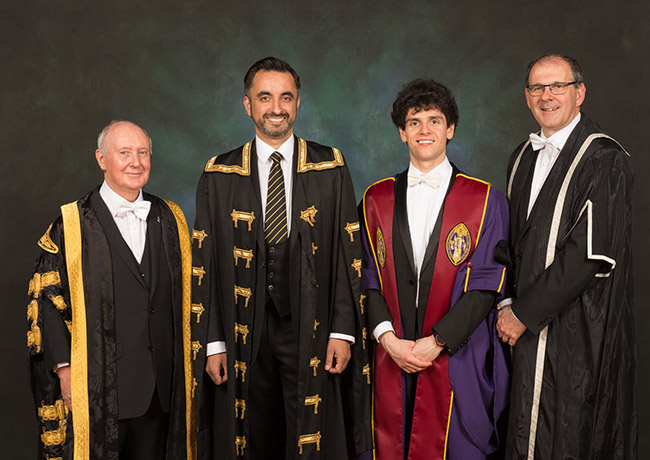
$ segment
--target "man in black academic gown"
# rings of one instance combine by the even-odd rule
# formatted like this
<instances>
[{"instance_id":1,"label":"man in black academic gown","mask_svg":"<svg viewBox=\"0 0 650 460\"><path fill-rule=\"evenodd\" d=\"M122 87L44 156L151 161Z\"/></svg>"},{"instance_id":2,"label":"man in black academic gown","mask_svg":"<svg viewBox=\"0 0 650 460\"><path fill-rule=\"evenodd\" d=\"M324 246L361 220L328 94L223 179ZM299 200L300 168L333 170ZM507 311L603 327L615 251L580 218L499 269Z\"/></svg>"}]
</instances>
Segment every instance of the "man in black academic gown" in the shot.
<instances>
[{"instance_id":1,"label":"man in black academic gown","mask_svg":"<svg viewBox=\"0 0 650 460\"><path fill-rule=\"evenodd\" d=\"M193 233L193 305L198 314L193 322L193 345L197 353L195 364L200 458L347 458L350 452L370 449L369 425L369 369L362 329L361 264L359 225L352 183L341 151L295 137L292 130L301 100L299 75L284 61L270 57L254 63L244 78L244 108L255 124L256 138L242 146L208 161L197 189L197 215Z\"/></svg>"},{"instance_id":2,"label":"man in black academic gown","mask_svg":"<svg viewBox=\"0 0 650 460\"><path fill-rule=\"evenodd\" d=\"M38 242L41 249L34 276L29 285L28 339L32 385L38 412L40 438L38 458L147 460L195 459L194 419L191 391L191 343L189 334L191 265L189 236L183 214L175 204L142 192L149 176L151 161L151 140L144 130L131 122L119 121L108 125L99 135L96 159L104 174L104 183L79 200L61 207L61 214Z\"/></svg>"},{"instance_id":3,"label":"man in black academic gown","mask_svg":"<svg viewBox=\"0 0 650 460\"><path fill-rule=\"evenodd\" d=\"M541 130L515 149L508 166L508 192L511 216L511 253L514 264L514 276L510 277L513 303L501 310L497 326L501 339L513 346L513 375L507 447L507 458L537 458L632 459L637 455L636 371L635 319L632 302L631 207L633 176L629 155L614 139L602 133L599 127L580 110L586 91L580 66L574 59L563 55L542 55L529 64L525 92L526 101Z\"/></svg>"}]
</instances>

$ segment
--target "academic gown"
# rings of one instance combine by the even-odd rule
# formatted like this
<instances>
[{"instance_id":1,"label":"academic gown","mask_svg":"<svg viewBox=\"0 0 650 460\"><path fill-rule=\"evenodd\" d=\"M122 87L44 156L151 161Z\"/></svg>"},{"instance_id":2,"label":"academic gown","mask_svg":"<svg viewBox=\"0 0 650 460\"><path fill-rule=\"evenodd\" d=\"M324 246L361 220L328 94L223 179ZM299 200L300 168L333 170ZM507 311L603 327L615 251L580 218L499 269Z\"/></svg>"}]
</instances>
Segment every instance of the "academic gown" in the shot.
<instances>
[{"instance_id":1,"label":"academic gown","mask_svg":"<svg viewBox=\"0 0 650 460\"><path fill-rule=\"evenodd\" d=\"M636 359L634 314L632 301L631 204L633 177L629 156L616 141L602 135L599 127L583 113L581 120L572 132L541 189L530 215L526 217L536 156L528 142L520 145L513 153L508 166L508 189L511 217L511 250L514 260L514 274L511 288L515 298L512 308L516 315L528 328L513 349L513 373L507 454L510 459L530 458L543 459L577 458L586 459L629 459L637 456ZM533 404L536 387L540 405ZM537 423L531 423L531 414L538 414ZM595 136L588 146L584 141L591 136Z\"/></svg>"},{"instance_id":2,"label":"academic gown","mask_svg":"<svg viewBox=\"0 0 650 460\"><path fill-rule=\"evenodd\" d=\"M29 288L30 303L28 307L28 340L31 384L37 408L40 437L38 459L59 458L79 460L100 459L118 459L118 405L114 292L112 282L111 252L105 231L98 217L97 200L101 200L96 189L74 203L62 207L62 216L58 217L38 242L41 249ZM166 460L195 459L195 433L191 389L191 357L189 327L190 249L189 236L182 211L175 204L145 193L144 199L153 203L148 225L160 225L160 264L167 260L171 278L173 329L173 362L171 374L170 418ZM54 334L60 324L71 356L73 413L68 412L61 395L59 381L48 356L56 355L56 350L48 350L48 333ZM53 315L60 315L59 321L52 321Z\"/></svg>"},{"instance_id":3,"label":"academic gown","mask_svg":"<svg viewBox=\"0 0 650 460\"><path fill-rule=\"evenodd\" d=\"M402 373L403 408L401 412L403 421L396 419L393 429L384 434L376 432L375 441L377 458L397 458L404 449L409 398L416 398L408 459L427 459L440 458L452 448L452 458L479 458L494 452L499 446L498 428L500 417L506 406L509 375L502 346L495 333L496 301L505 288L505 266L493 256L498 243L504 244L508 236L508 212L505 198L502 193L483 182L463 175L453 164L452 179L428 244L420 273L419 308L416 308L416 277L406 205L407 177L408 170L388 180L390 188L385 193L394 193L393 210L375 190L384 180L368 188L359 211L364 216L363 237L365 254L364 285L368 299L369 332L383 321L391 321L396 328L397 336L413 340L432 335L434 329L445 341L448 348L438 360L448 360L448 368L435 377L436 393L442 392L445 385L453 392L453 406L450 398L438 417L441 425L434 429L434 423L425 426L417 411L434 411L434 404L419 393L412 394L408 387L415 374L405 375L392 361L375 355L375 366L391 367L393 373ZM481 220L478 232L470 226L471 252L466 259L454 261L459 270L444 281L437 271L447 270L449 242L457 224L468 223L469 209L474 209ZM449 195L458 179L459 184L475 181L481 184L483 192L470 196L456 191L456 201L449 203ZM427 321L433 298L446 296L448 300L434 321ZM392 231L373 228L377 215L392 212ZM387 283L394 282L398 295L393 299L384 296ZM417 386L429 385L428 373L439 364L435 362L433 367L419 373L425 375L425 380L417 379ZM376 407L387 402L376 391L374 400ZM396 300L400 305L386 305ZM378 344L376 352L383 351ZM473 446L467 451L467 442Z\"/></svg>"},{"instance_id":4,"label":"academic gown","mask_svg":"<svg viewBox=\"0 0 650 460\"><path fill-rule=\"evenodd\" d=\"M364 334L363 299L361 293L361 255L358 218L351 179L340 150L296 138L293 169L293 201L289 239L291 316L298 346L298 414L293 431L299 434L293 449L300 458L345 458L371 448L369 363ZM193 305L197 310L193 325L193 344L197 352L195 363L199 450L200 458L248 458L248 370L257 352L264 315L266 292L266 249L254 140L243 146L208 161L197 189L197 216L193 231ZM352 348L352 359L343 375L333 375L324 370L327 342L331 331L358 337ZM205 344L217 340L226 341L228 381L216 387L205 371Z\"/></svg>"}]
</instances>

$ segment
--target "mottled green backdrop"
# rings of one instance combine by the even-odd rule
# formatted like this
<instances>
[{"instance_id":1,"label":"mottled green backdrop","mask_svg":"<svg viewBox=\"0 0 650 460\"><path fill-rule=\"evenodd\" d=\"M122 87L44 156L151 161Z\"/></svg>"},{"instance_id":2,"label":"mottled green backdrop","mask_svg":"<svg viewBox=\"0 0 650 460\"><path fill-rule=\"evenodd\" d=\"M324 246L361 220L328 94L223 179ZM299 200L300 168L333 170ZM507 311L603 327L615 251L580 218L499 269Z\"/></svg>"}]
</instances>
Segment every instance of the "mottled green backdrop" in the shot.
<instances>
[{"instance_id":1,"label":"mottled green backdrop","mask_svg":"<svg viewBox=\"0 0 650 460\"><path fill-rule=\"evenodd\" d=\"M523 99L523 72L529 59L542 52L557 51L576 56L584 66L588 91L584 109L632 153L637 178L635 236L639 345L641 458L650 458L650 402L643 396L650 383L650 315L646 309L650 282L645 263L650 255L648 205L650 169L647 128L650 96L648 24L650 8L630 1L621 6L607 1L496 2L415 0L411 1L211 1L19 1L5 0L0 7L0 152L2 212L2 304L0 393L3 397L0 437L3 458L33 458L37 438L32 400L26 375L25 316L27 282L37 250L34 243L57 215L59 205L76 199L102 180L93 156L97 133L110 119L130 119L147 128L154 141L154 167L148 191L179 202L191 223L194 217L194 188L206 159L252 139L253 128L242 107L242 76L253 61L271 54L289 61L300 74L303 85L301 108L295 131L300 136L341 148L350 164L358 199L368 184L407 167L407 152L390 120L390 107L397 90L408 80L422 76L435 78L453 89L460 108L460 122L448 154L462 169L503 187L508 153L536 127Z\"/></svg>"}]
</instances>

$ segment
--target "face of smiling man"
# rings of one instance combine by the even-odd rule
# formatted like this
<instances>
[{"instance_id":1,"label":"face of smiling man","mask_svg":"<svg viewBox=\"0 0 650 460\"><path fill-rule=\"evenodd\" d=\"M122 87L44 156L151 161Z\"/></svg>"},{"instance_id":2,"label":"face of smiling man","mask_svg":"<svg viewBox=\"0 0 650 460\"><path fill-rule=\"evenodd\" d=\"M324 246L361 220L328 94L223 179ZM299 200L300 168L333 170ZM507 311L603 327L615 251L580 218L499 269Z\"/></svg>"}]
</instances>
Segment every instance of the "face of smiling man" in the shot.
<instances>
[{"instance_id":1,"label":"face of smiling man","mask_svg":"<svg viewBox=\"0 0 650 460\"><path fill-rule=\"evenodd\" d=\"M583 83L568 85L566 93L559 95L552 94L547 86L541 96L531 96L526 88L525 92L526 101L534 117L541 127L546 137L550 136L568 125L577 115L584 100L586 91ZM528 85L546 85L559 82L568 83L574 81L573 75L569 64L561 58L553 57L539 62L534 65L529 74Z\"/></svg>"},{"instance_id":2,"label":"face of smiling man","mask_svg":"<svg viewBox=\"0 0 650 460\"><path fill-rule=\"evenodd\" d=\"M399 128L401 139L408 145L411 162L419 171L426 173L442 163L445 157L447 141L453 139L455 125L448 126L445 115L436 108L417 111L412 107L407 114L404 129Z\"/></svg>"},{"instance_id":3,"label":"face of smiling man","mask_svg":"<svg viewBox=\"0 0 650 460\"><path fill-rule=\"evenodd\" d=\"M260 71L256 73L251 86L244 98L243 102L247 113L254 122L257 136L266 143L274 148L278 148L292 134L292 130L298 111L300 100L298 90L292 75L288 72L266 71Z\"/></svg>"}]
</instances>

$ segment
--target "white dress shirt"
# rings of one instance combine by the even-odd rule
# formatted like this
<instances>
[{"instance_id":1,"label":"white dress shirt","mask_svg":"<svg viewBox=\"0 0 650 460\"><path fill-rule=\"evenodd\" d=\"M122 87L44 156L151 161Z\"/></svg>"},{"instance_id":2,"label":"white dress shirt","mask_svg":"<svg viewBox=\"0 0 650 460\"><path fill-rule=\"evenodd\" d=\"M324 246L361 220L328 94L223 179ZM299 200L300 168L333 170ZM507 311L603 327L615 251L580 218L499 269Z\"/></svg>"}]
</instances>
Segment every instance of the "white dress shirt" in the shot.
<instances>
[{"instance_id":1,"label":"white dress shirt","mask_svg":"<svg viewBox=\"0 0 650 460\"><path fill-rule=\"evenodd\" d=\"M536 160L533 178L531 188L527 214L529 216L539 193L548 175L571 133L580 120L581 114L579 113L568 125L547 138L542 129L538 136L547 141L546 145L540 150Z\"/></svg>"},{"instance_id":2,"label":"white dress shirt","mask_svg":"<svg viewBox=\"0 0 650 460\"><path fill-rule=\"evenodd\" d=\"M419 301L420 274L427 247L447 192L451 178L453 169L446 156L442 163L426 174L420 171L410 162L408 174L418 176L439 176L439 185L435 189L423 182L408 186L407 190L406 199L408 222L416 273L416 309ZM394 330L390 321L385 321L374 327L373 334L376 340L385 332Z\"/></svg>"},{"instance_id":3,"label":"white dress shirt","mask_svg":"<svg viewBox=\"0 0 650 460\"><path fill-rule=\"evenodd\" d=\"M146 219L142 219L136 216L135 212L120 212L120 206L130 206L131 202L122 197L112 190L104 180L99 192L102 199L108 208L123 238L131 250L138 263L141 263L146 241L147 224ZM143 198L142 190L140 190L139 195L133 203L146 202Z\"/></svg>"},{"instance_id":4,"label":"white dress shirt","mask_svg":"<svg viewBox=\"0 0 650 460\"><path fill-rule=\"evenodd\" d=\"M280 163L284 177L286 198L287 234L290 235L292 221L291 217L292 205L292 191L293 185L292 178L292 172L295 138L292 134L278 149L274 148L267 144L256 136L255 143L257 158L258 175L262 207L263 219L265 219L265 211L267 199L268 183L268 178L273 162L270 157L276 151L282 155L282 159ZM206 350L206 356L226 352L226 341L208 342ZM342 339L352 343L356 342L354 336L332 332L328 337Z\"/></svg>"}]
</instances>

